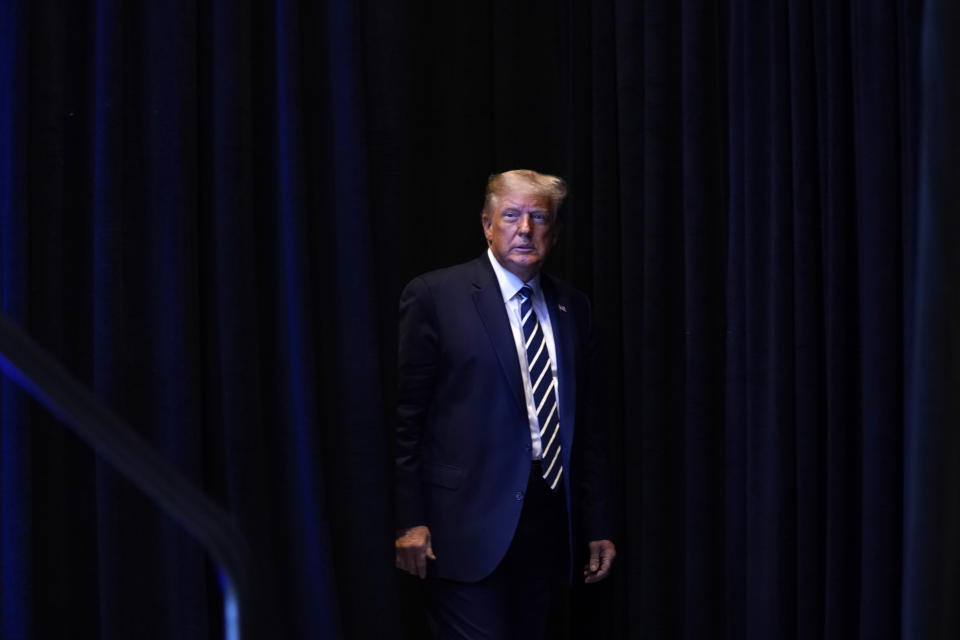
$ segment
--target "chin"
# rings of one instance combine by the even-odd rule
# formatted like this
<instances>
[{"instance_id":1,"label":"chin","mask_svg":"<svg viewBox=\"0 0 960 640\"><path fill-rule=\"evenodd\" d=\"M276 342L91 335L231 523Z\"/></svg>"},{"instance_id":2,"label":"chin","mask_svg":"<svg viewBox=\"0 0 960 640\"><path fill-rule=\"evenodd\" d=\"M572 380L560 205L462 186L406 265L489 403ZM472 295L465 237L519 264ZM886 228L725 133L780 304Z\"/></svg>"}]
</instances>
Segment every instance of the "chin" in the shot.
<instances>
[{"instance_id":1,"label":"chin","mask_svg":"<svg viewBox=\"0 0 960 640\"><path fill-rule=\"evenodd\" d=\"M531 260L529 261L513 261L516 270L526 272L531 277L536 274L539 270L541 263L539 260Z\"/></svg>"}]
</instances>

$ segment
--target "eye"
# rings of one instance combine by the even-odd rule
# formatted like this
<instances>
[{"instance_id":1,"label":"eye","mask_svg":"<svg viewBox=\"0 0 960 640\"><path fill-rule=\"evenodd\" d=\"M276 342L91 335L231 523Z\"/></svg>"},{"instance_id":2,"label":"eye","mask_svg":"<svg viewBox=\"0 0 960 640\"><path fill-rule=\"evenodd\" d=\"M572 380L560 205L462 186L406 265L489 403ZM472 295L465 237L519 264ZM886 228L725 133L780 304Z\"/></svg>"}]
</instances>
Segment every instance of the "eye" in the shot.
<instances>
[{"instance_id":1,"label":"eye","mask_svg":"<svg viewBox=\"0 0 960 640\"><path fill-rule=\"evenodd\" d=\"M531 212L531 216L534 221L539 224L544 224L549 221L549 217L547 213L542 211L535 211Z\"/></svg>"},{"instance_id":2,"label":"eye","mask_svg":"<svg viewBox=\"0 0 960 640\"><path fill-rule=\"evenodd\" d=\"M516 220L519 216L519 212L515 209L506 209L501 214L504 219L509 220Z\"/></svg>"}]
</instances>

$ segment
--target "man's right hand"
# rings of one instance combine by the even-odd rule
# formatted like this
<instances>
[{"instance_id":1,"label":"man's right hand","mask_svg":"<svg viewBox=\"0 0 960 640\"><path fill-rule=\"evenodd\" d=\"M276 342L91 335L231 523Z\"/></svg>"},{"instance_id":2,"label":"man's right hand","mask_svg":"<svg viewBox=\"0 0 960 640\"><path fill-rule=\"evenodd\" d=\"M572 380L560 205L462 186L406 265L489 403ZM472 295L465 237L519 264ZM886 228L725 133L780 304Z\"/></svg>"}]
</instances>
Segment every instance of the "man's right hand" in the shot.
<instances>
[{"instance_id":1,"label":"man's right hand","mask_svg":"<svg viewBox=\"0 0 960 640\"><path fill-rule=\"evenodd\" d=\"M426 577L427 569L427 560L436 560L432 549L430 532L428 526L420 525L402 531L395 541L396 567L422 579Z\"/></svg>"}]
</instances>

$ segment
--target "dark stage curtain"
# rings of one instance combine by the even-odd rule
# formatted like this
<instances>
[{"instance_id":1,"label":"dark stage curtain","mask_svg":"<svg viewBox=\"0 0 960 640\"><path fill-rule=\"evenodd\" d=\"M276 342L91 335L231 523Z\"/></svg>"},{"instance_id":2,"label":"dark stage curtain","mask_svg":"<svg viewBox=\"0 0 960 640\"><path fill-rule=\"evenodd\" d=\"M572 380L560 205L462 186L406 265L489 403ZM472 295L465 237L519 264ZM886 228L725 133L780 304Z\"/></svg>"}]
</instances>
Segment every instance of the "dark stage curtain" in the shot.
<instances>
[{"instance_id":1,"label":"dark stage curtain","mask_svg":"<svg viewBox=\"0 0 960 640\"><path fill-rule=\"evenodd\" d=\"M248 1L159 2L7 0L0 7L0 300L9 314L236 518L256 553L267 638L385 638L417 635L416 582L393 574L389 433L395 388L396 302L404 282L422 271L471 259L484 250L479 215L486 174L521 166L559 173L572 183L561 241L548 267L590 293L603 332L608 434L616 495L618 563L610 581L574 589L557 635L579 638L954 638L960 636L960 354L960 134L955 116L960 110L960 10L946 0L552 2ZM4 378L0 385L0 637L209 638L221 632L217 578L200 548Z\"/></svg>"}]
</instances>

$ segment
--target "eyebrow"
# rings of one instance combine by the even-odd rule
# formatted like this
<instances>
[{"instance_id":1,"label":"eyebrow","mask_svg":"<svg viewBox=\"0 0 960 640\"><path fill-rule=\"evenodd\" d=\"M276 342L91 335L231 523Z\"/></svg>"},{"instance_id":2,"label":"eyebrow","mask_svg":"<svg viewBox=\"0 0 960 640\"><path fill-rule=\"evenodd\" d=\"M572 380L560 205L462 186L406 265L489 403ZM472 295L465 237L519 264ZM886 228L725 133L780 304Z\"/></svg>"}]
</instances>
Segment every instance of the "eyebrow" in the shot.
<instances>
[{"instance_id":1,"label":"eyebrow","mask_svg":"<svg viewBox=\"0 0 960 640\"><path fill-rule=\"evenodd\" d=\"M529 209L529 212L534 213L545 213L549 212L549 209L541 208L540 207ZM519 207L509 206L502 209L502 212L513 211L518 212L522 209Z\"/></svg>"}]
</instances>

